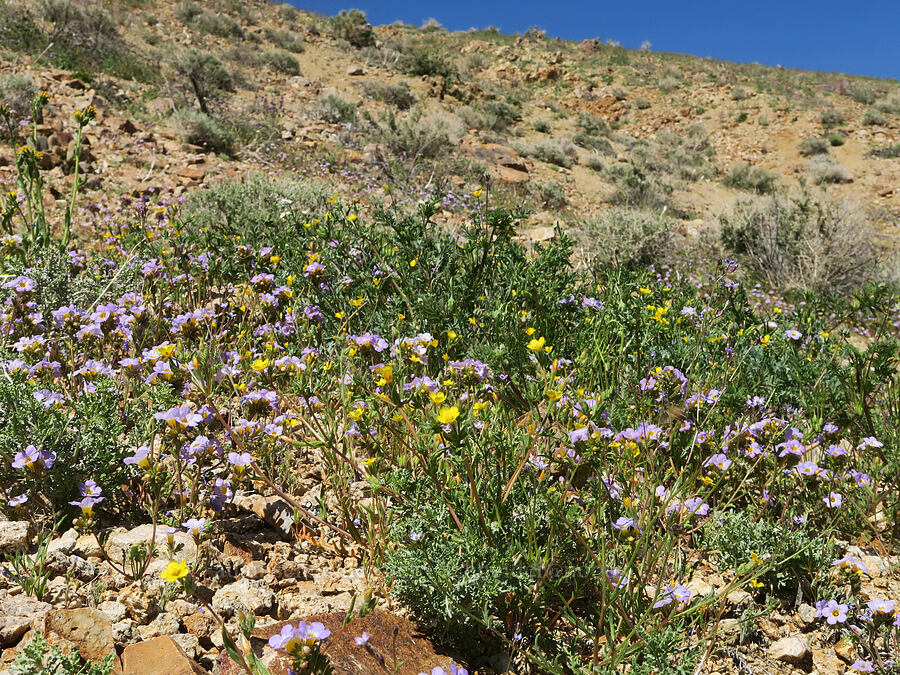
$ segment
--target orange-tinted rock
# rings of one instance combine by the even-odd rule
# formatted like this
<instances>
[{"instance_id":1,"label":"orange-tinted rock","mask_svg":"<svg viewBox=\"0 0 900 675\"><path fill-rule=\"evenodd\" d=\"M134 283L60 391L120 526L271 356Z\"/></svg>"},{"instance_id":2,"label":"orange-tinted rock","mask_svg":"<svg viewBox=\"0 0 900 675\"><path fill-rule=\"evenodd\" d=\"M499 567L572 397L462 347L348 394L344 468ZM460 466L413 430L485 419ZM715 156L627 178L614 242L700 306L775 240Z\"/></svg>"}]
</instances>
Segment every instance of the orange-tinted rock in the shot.
<instances>
[{"instance_id":1,"label":"orange-tinted rock","mask_svg":"<svg viewBox=\"0 0 900 675\"><path fill-rule=\"evenodd\" d=\"M207 672L186 655L179 645L168 636L163 636L127 646L124 651L122 659L125 675L203 675Z\"/></svg>"}]
</instances>

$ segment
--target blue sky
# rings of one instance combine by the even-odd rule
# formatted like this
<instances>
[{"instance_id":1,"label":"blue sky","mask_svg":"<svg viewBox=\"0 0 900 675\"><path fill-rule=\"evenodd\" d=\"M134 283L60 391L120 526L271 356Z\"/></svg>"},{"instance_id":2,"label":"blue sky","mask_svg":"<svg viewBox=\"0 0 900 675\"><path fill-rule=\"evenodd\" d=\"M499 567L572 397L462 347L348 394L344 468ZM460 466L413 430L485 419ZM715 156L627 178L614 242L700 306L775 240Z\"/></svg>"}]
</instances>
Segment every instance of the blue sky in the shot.
<instances>
[{"instance_id":1,"label":"blue sky","mask_svg":"<svg viewBox=\"0 0 900 675\"><path fill-rule=\"evenodd\" d=\"M734 0L631 0L579 2L568 0L453 0L438 2L427 0L347 0L341 3L328 0L291 0L298 7L330 15L351 6L364 10L373 24L391 23L398 20L417 25L431 16L451 31L493 25L505 32L520 32L537 24L550 36L578 40L585 38L613 39L630 48L638 48L643 41L650 41L654 51L678 52L741 62L753 62L812 70L831 71L900 79L900 0L750 0L742 3Z\"/></svg>"}]
</instances>

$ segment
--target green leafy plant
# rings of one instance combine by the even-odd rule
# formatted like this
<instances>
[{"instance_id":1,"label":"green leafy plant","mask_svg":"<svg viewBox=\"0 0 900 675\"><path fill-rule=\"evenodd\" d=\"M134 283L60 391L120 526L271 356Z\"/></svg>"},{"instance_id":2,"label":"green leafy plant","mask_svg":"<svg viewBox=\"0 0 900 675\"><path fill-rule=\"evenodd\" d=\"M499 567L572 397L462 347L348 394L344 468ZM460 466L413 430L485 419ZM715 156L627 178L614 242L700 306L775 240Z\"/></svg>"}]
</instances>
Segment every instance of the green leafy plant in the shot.
<instances>
[{"instance_id":1,"label":"green leafy plant","mask_svg":"<svg viewBox=\"0 0 900 675\"><path fill-rule=\"evenodd\" d=\"M101 662L92 662L83 660L76 649L64 655L57 646L49 646L40 633L36 633L31 641L23 647L22 651L16 658L11 667L14 675L109 675L113 672L115 654L110 654Z\"/></svg>"}]
</instances>

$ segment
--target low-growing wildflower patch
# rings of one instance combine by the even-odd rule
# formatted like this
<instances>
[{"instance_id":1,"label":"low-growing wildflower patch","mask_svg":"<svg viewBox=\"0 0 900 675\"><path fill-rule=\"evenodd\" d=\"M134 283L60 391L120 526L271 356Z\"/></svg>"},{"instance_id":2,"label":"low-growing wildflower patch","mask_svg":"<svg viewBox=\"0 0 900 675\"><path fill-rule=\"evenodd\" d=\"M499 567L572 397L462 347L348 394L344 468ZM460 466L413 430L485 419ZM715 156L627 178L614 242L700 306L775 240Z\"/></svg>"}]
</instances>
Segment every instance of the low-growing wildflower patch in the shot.
<instances>
[{"instance_id":1,"label":"low-growing wildflower patch","mask_svg":"<svg viewBox=\"0 0 900 675\"><path fill-rule=\"evenodd\" d=\"M864 351L846 343L842 316L812 299L774 317L759 309L729 259L719 261L701 289L675 276L603 260L571 266L572 241L561 235L542 248L526 249L513 236L527 214L481 206L464 231L452 233L435 224L436 198L409 209L389 202L374 210L282 185L270 200L259 183L196 198L180 210L161 204L131 220L112 222L102 243L36 239L27 209L4 220L0 324L0 406L8 423L0 433L0 509L49 522L62 517L96 538L109 564L130 579L141 579L155 557L169 561L160 573L166 593L195 595L207 563L200 547L239 492L277 493L294 508L297 522L315 526L332 546L353 542L366 553L365 566L436 636L473 660L502 651L524 672L612 673L626 664L688 669L713 647L728 591L744 588L759 599L818 602L820 616L833 626L854 615L860 661L883 670L896 655L896 598L863 603L854 580L861 563L840 551L837 538L876 541L886 548L896 544L898 441L897 342L877 339ZM319 622L294 621L268 642L294 660L297 672L327 673L332 632ZM71 288L95 288L94 295L63 300L39 287L40 267L53 246L67 256ZM107 529L118 517L149 521L162 538L112 555ZM292 476L311 463L320 464L324 497L315 513L292 495ZM224 648L246 672L265 673L261 660L240 646L225 626ZM703 564L722 576L719 590L698 582ZM248 641L255 619L241 615L238 629ZM355 639L361 655L370 654L365 634ZM111 273L106 285L77 284Z\"/></svg>"}]
</instances>

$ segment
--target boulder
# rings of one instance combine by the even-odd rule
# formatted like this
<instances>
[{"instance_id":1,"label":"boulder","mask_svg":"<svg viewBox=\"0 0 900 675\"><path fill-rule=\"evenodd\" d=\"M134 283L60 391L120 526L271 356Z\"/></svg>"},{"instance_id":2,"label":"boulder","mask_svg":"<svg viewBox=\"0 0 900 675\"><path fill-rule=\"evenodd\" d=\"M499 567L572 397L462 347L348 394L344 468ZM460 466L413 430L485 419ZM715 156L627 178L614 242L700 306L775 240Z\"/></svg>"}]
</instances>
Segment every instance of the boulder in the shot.
<instances>
[{"instance_id":1,"label":"boulder","mask_svg":"<svg viewBox=\"0 0 900 675\"><path fill-rule=\"evenodd\" d=\"M365 632L370 635L369 642L374 652L387 656L389 664L397 663L396 675L417 675L423 671L429 673L438 666L449 672L452 661L449 657L436 652L434 646L417 628L410 620L385 612L377 611L365 617L353 619L344 631L340 630L346 613L340 612L302 617L309 623L319 621L332 632L328 644L328 653L335 672L344 675L367 675L382 671L374 656L364 648L355 644L354 638ZM280 622L257 628L251 640L251 647L269 668L271 675L286 675L290 664L286 657L268 648L267 643L268 638L279 632L286 623L298 624L300 619L291 622ZM242 675L238 668L224 652L218 657L222 675Z\"/></svg>"},{"instance_id":2,"label":"boulder","mask_svg":"<svg viewBox=\"0 0 900 675\"><path fill-rule=\"evenodd\" d=\"M126 647L122 656L124 675L204 675L205 671L185 654L184 650L170 636L162 636L153 639L133 644Z\"/></svg>"}]
</instances>

